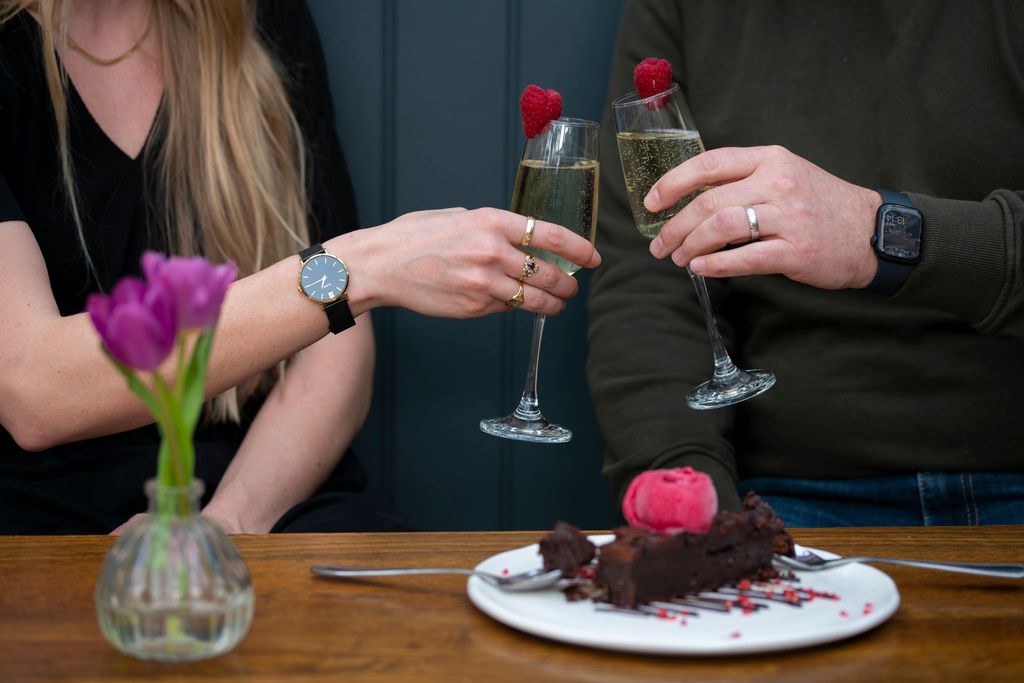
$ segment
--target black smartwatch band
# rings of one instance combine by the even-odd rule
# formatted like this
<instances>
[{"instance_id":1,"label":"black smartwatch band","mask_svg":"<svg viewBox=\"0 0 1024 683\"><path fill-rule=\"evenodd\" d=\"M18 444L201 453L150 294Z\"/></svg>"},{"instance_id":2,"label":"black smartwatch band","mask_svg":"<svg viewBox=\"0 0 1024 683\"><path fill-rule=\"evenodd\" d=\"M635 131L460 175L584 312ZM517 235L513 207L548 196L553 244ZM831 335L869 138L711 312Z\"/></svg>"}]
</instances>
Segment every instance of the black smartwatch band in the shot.
<instances>
[{"instance_id":1,"label":"black smartwatch band","mask_svg":"<svg viewBox=\"0 0 1024 683\"><path fill-rule=\"evenodd\" d=\"M356 325L346 296L321 306L328 320L330 333L337 334ZM318 243L299 251L300 262L303 263L309 259L326 251L322 244Z\"/></svg>"},{"instance_id":2,"label":"black smartwatch band","mask_svg":"<svg viewBox=\"0 0 1024 683\"><path fill-rule=\"evenodd\" d=\"M881 195L883 204L890 204L917 209L906 193L882 189L875 189Z\"/></svg>"},{"instance_id":3,"label":"black smartwatch band","mask_svg":"<svg viewBox=\"0 0 1024 683\"><path fill-rule=\"evenodd\" d=\"M886 296L893 296L902 286L909 274L910 266L883 260L879 257L876 274L866 289L874 293Z\"/></svg>"},{"instance_id":4,"label":"black smartwatch band","mask_svg":"<svg viewBox=\"0 0 1024 683\"><path fill-rule=\"evenodd\" d=\"M906 280L912 267L911 265L887 260L877 247L878 232L881 228L880 221L876 217L876 224L875 233L872 238L872 243L877 259L877 271L871 282L867 285L866 289L874 293L886 296L892 296L900 289ZM882 197L882 204L879 209L879 218L883 207L888 204L917 209L909 197L904 193L881 189L875 189Z\"/></svg>"}]
</instances>

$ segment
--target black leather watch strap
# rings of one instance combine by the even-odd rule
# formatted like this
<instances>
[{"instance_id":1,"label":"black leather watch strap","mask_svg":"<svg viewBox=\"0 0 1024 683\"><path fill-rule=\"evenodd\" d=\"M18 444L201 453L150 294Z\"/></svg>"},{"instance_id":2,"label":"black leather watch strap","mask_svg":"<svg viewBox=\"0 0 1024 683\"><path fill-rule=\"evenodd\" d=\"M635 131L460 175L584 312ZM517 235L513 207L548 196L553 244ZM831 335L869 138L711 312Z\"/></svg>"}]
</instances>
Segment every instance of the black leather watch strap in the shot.
<instances>
[{"instance_id":1,"label":"black leather watch strap","mask_svg":"<svg viewBox=\"0 0 1024 683\"><path fill-rule=\"evenodd\" d=\"M332 333L337 334L355 325L355 321L350 308L347 298L341 298L323 306L324 311L328 319L329 324L329 328Z\"/></svg>"},{"instance_id":2,"label":"black leather watch strap","mask_svg":"<svg viewBox=\"0 0 1024 683\"><path fill-rule=\"evenodd\" d=\"M328 320L330 333L337 334L356 325L347 297L343 297L329 303L321 305ZM326 251L322 244L316 243L299 252L300 262L304 262L313 257Z\"/></svg>"},{"instance_id":3,"label":"black leather watch strap","mask_svg":"<svg viewBox=\"0 0 1024 683\"><path fill-rule=\"evenodd\" d=\"M325 252L325 249L322 244L318 243L306 248L299 252L300 262L304 262L313 256Z\"/></svg>"}]
</instances>

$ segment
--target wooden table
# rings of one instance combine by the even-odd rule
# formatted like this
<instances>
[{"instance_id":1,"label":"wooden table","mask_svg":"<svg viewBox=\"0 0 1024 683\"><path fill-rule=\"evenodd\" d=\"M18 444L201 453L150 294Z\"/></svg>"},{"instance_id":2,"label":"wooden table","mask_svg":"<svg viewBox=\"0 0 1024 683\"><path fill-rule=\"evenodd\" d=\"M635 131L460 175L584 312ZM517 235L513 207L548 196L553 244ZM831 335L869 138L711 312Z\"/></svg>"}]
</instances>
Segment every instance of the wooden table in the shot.
<instances>
[{"instance_id":1,"label":"wooden table","mask_svg":"<svg viewBox=\"0 0 1024 683\"><path fill-rule=\"evenodd\" d=\"M464 578L443 576L342 584L313 578L308 568L311 563L343 561L352 565L471 566L494 553L535 542L540 534L523 532L238 536L236 541L251 570L256 593L256 616L250 633L234 652L205 662L173 666L137 661L118 653L103 640L96 623L92 593L101 562L111 540L104 537L0 537L0 681L71 679L79 680L228 679L279 681L653 681L657 680L828 681L1024 681L1024 583L891 567L885 569L899 586L903 602L894 617L880 628L843 642L786 653L725 658L677 658L631 655L578 648L526 635L499 624L475 609L466 596ZM867 553L972 561L1024 561L1024 526L971 528L796 530L796 541L842 554Z\"/></svg>"}]
</instances>

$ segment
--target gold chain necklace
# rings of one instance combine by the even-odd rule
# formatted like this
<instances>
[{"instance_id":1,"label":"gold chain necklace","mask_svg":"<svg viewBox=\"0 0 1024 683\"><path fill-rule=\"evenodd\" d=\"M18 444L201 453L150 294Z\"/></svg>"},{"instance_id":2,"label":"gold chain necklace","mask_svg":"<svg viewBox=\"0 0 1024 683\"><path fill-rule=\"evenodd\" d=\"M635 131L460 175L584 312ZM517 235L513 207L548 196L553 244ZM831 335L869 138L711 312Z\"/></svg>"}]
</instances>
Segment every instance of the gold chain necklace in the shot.
<instances>
[{"instance_id":1,"label":"gold chain necklace","mask_svg":"<svg viewBox=\"0 0 1024 683\"><path fill-rule=\"evenodd\" d=\"M70 35L67 35L67 41L69 48L79 54L90 62L101 67L111 66L121 62L126 59L138 50L151 32L153 20L153 13L151 10L144 32L138 40L122 54L116 57L108 59L98 58L80 46L72 39Z\"/></svg>"}]
</instances>

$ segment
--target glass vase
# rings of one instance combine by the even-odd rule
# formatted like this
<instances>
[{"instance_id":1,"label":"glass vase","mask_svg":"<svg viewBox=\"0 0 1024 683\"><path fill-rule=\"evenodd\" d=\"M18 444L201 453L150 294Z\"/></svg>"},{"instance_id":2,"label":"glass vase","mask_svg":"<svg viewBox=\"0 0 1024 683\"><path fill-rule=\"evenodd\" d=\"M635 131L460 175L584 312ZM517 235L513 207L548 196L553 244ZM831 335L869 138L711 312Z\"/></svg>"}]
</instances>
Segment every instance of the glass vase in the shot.
<instances>
[{"instance_id":1,"label":"glass vase","mask_svg":"<svg viewBox=\"0 0 1024 683\"><path fill-rule=\"evenodd\" d=\"M254 600L249 571L232 541L216 524L198 514L203 482L194 479L189 486L167 487L149 479L145 487L149 502L149 514L119 537L105 559L95 593L98 621L104 637L120 651L140 659L180 662L204 659L230 651L246 634L252 621Z\"/></svg>"}]
</instances>

